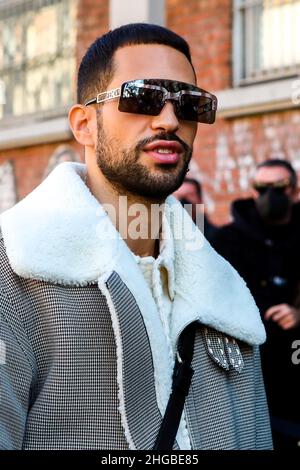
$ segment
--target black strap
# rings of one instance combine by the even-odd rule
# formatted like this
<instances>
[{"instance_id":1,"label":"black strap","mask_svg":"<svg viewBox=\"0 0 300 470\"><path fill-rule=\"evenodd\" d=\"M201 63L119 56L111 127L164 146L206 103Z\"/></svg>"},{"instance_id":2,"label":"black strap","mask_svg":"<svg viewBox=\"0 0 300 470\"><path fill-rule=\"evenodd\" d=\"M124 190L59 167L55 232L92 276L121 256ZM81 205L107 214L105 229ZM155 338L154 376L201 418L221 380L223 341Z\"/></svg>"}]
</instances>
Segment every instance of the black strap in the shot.
<instances>
[{"instance_id":1,"label":"black strap","mask_svg":"<svg viewBox=\"0 0 300 470\"><path fill-rule=\"evenodd\" d=\"M159 451L162 450L172 450L183 410L186 397L188 394L192 378L194 372L191 366L191 363L193 358L196 324L192 323L183 331L180 337L178 349L178 354L175 363L173 375L172 391L169 399L165 413L153 450Z\"/></svg>"}]
</instances>

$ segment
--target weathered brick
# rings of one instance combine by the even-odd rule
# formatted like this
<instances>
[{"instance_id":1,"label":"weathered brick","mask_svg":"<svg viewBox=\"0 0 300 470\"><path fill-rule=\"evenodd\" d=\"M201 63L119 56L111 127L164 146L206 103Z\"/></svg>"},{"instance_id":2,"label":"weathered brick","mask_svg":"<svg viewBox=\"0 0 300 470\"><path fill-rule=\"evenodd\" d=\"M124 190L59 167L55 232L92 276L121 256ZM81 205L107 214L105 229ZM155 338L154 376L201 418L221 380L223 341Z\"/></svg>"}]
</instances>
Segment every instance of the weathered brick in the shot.
<instances>
[{"instance_id":1,"label":"weathered brick","mask_svg":"<svg viewBox=\"0 0 300 470\"><path fill-rule=\"evenodd\" d=\"M271 157L284 157L292 161L298 171L300 168L300 110L296 108L288 111L275 112L227 120L219 119L213 127L200 123L194 147L194 162L191 166L196 169L196 174L202 180L207 206L211 211L211 219L220 224L229 220L229 205L234 198L249 196L251 189L251 174L256 163ZM232 87L232 0L166 0L166 25L185 38L190 45L199 86L212 91ZM62 142L48 144L0 152L0 164L8 159L14 162L19 197L23 197L39 183L47 167L50 156ZM107 31L109 23L108 18L109 0L78 0L76 49L77 67L88 47L96 38ZM68 143L83 156L83 150L74 140Z\"/></svg>"}]
</instances>

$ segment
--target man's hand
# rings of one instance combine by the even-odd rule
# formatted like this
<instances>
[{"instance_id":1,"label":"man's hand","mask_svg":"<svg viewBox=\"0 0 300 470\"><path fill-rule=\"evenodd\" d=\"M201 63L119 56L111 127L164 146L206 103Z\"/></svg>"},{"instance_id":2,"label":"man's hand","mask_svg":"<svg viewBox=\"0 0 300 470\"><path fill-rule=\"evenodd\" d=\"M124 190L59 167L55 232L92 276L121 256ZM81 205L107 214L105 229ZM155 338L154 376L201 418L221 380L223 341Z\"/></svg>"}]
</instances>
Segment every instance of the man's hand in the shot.
<instances>
[{"instance_id":1,"label":"man's hand","mask_svg":"<svg viewBox=\"0 0 300 470\"><path fill-rule=\"evenodd\" d=\"M300 324L300 310L287 304L280 304L271 307L266 311L264 316L266 320L270 319L278 324L282 329L287 330L295 327Z\"/></svg>"}]
</instances>

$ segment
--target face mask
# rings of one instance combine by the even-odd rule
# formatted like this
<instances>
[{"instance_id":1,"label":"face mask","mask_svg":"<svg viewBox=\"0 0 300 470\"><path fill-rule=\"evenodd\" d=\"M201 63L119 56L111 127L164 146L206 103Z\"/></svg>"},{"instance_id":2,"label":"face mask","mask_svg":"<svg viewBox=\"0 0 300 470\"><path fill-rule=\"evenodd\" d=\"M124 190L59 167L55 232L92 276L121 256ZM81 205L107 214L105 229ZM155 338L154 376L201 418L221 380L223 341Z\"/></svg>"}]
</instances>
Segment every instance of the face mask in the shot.
<instances>
[{"instance_id":1,"label":"face mask","mask_svg":"<svg viewBox=\"0 0 300 470\"><path fill-rule=\"evenodd\" d=\"M262 219L269 223L273 223L280 222L284 220L288 217L292 204L292 202L288 196L283 192L275 188L270 188L258 197L255 202L256 203L256 207Z\"/></svg>"}]
</instances>

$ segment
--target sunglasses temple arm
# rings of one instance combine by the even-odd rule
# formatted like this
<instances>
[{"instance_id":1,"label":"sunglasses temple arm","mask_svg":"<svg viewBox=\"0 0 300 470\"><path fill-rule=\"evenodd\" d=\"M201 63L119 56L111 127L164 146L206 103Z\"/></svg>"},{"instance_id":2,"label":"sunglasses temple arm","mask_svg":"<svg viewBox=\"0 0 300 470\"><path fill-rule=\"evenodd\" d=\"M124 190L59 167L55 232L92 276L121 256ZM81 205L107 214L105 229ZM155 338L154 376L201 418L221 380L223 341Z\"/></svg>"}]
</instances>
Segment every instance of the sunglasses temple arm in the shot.
<instances>
[{"instance_id":1,"label":"sunglasses temple arm","mask_svg":"<svg viewBox=\"0 0 300 470\"><path fill-rule=\"evenodd\" d=\"M84 103L84 106L89 106L87 105L93 104L97 102L97 99L95 98L93 99L92 99Z\"/></svg>"},{"instance_id":2,"label":"sunglasses temple arm","mask_svg":"<svg viewBox=\"0 0 300 470\"><path fill-rule=\"evenodd\" d=\"M87 106L91 104L97 103L97 104L113 99L117 98L121 96L121 89L120 87L115 89L104 92L99 93L96 98L90 100L85 103L84 105ZM103 96L103 98L100 97Z\"/></svg>"}]
</instances>

